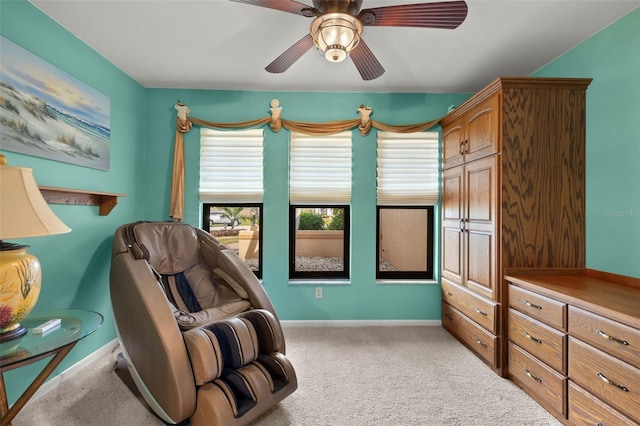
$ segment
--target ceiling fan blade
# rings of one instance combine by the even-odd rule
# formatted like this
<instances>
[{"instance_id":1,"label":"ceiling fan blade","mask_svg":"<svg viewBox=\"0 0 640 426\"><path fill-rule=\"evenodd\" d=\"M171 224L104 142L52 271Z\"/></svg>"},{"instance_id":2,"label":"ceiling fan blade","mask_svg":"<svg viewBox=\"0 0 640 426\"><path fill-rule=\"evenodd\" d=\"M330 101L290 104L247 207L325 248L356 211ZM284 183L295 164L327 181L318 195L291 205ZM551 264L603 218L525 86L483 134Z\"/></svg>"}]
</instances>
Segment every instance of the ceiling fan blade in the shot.
<instances>
[{"instance_id":1,"label":"ceiling fan blade","mask_svg":"<svg viewBox=\"0 0 640 426\"><path fill-rule=\"evenodd\" d=\"M312 0L314 7L321 13L341 12L350 14L356 17L359 11L360 11L363 0Z\"/></svg>"},{"instance_id":2,"label":"ceiling fan blade","mask_svg":"<svg viewBox=\"0 0 640 426\"><path fill-rule=\"evenodd\" d=\"M250 5L259 6L295 14L308 17L313 16L316 14L311 6L291 0L229 0L231 1Z\"/></svg>"},{"instance_id":3,"label":"ceiling fan blade","mask_svg":"<svg viewBox=\"0 0 640 426\"><path fill-rule=\"evenodd\" d=\"M456 29L466 18L468 12L468 8L465 1L451 1L449 2L440 2L416 4L399 5L365 9L361 11L358 17L364 25L371 26L418 27Z\"/></svg>"},{"instance_id":4,"label":"ceiling fan blade","mask_svg":"<svg viewBox=\"0 0 640 426\"><path fill-rule=\"evenodd\" d=\"M292 65L310 49L314 46L313 40L311 35L307 34L267 66L265 70L271 73L281 73L287 70Z\"/></svg>"},{"instance_id":5,"label":"ceiling fan blade","mask_svg":"<svg viewBox=\"0 0 640 426\"><path fill-rule=\"evenodd\" d=\"M364 81L373 80L384 74L385 70L364 41L361 38L359 44L351 51L349 55Z\"/></svg>"}]
</instances>

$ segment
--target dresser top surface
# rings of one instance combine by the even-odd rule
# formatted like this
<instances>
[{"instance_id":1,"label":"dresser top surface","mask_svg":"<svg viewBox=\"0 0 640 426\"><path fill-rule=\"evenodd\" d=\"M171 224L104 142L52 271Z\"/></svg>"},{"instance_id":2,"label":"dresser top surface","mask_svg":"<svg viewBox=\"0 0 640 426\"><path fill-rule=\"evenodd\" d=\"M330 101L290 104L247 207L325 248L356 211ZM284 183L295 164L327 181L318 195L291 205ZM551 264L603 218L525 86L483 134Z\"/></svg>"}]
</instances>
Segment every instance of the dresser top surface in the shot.
<instances>
[{"instance_id":1,"label":"dresser top surface","mask_svg":"<svg viewBox=\"0 0 640 426\"><path fill-rule=\"evenodd\" d=\"M551 274L518 272L506 275L506 280L520 287L528 289L560 301L576 306L621 322L633 327L640 328L640 287L620 283L613 280L581 274Z\"/></svg>"}]
</instances>

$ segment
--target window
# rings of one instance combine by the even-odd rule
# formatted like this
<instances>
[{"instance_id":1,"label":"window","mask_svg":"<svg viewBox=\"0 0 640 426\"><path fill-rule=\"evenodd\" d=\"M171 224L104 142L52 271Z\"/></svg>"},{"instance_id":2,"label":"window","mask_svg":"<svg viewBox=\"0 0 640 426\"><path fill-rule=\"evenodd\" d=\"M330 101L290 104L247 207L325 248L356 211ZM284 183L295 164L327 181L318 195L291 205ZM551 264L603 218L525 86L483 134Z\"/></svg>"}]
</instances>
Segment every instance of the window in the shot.
<instances>
[{"instance_id":1,"label":"window","mask_svg":"<svg viewBox=\"0 0 640 426\"><path fill-rule=\"evenodd\" d=\"M262 278L262 235L260 228L262 221L262 204L245 203L241 204L214 204L204 203L203 208L203 224L202 228L238 254L238 255L250 268L258 278Z\"/></svg>"},{"instance_id":2,"label":"window","mask_svg":"<svg viewBox=\"0 0 640 426\"><path fill-rule=\"evenodd\" d=\"M438 132L424 132L405 134L378 131L377 164L377 271L376 275L377 279L433 279L434 248L434 206L439 200L439 167Z\"/></svg>"},{"instance_id":3,"label":"window","mask_svg":"<svg viewBox=\"0 0 640 426\"><path fill-rule=\"evenodd\" d=\"M290 278L349 278L349 206L291 206L292 225L290 246L291 252L295 254L290 264Z\"/></svg>"},{"instance_id":4,"label":"window","mask_svg":"<svg viewBox=\"0 0 640 426\"><path fill-rule=\"evenodd\" d=\"M237 252L241 259L248 264L257 277L262 278L262 234L261 229L263 222L262 212L263 182L263 130L219 131L202 128L201 133L200 166L200 199L203 203L202 229L209 232L221 242Z\"/></svg>"},{"instance_id":5,"label":"window","mask_svg":"<svg viewBox=\"0 0 640 426\"><path fill-rule=\"evenodd\" d=\"M349 278L350 216L349 204L351 197L351 133L347 132L326 136L312 136L291 132L290 165L290 278Z\"/></svg>"},{"instance_id":6,"label":"window","mask_svg":"<svg viewBox=\"0 0 640 426\"><path fill-rule=\"evenodd\" d=\"M378 262L377 279L433 279L433 206L425 207L387 207L379 206L377 210L377 224L378 236L377 243Z\"/></svg>"}]
</instances>

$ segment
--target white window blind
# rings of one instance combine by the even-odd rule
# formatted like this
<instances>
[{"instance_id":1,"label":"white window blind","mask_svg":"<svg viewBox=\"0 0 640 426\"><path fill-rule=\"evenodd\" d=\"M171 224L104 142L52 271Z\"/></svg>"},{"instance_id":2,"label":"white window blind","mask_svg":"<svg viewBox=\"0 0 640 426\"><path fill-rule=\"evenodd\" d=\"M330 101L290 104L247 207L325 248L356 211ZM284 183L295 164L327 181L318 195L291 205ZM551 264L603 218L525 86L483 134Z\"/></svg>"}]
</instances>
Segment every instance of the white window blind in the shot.
<instances>
[{"instance_id":1,"label":"white window blind","mask_svg":"<svg viewBox=\"0 0 640 426\"><path fill-rule=\"evenodd\" d=\"M221 131L202 128L200 144L200 187L199 191L201 201L211 203L262 202L263 194L263 129L257 129L234 131Z\"/></svg>"},{"instance_id":2,"label":"white window blind","mask_svg":"<svg viewBox=\"0 0 640 426\"><path fill-rule=\"evenodd\" d=\"M324 136L312 136L295 132L291 132L290 163L290 204L348 204L351 199L351 169L352 163L351 132L347 131L332 135Z\"/></svg>"},{"instance_id":3,"label":"white window blind","mask_svg":"<svg viewBox=\"0 0 640 426\"><path fill-rule=\"evenodd\" d=\"M377 138L377 205L435 205L439 199L439 173L438 132L399 133L379 131Z\"/></svg>"}]
</instances>

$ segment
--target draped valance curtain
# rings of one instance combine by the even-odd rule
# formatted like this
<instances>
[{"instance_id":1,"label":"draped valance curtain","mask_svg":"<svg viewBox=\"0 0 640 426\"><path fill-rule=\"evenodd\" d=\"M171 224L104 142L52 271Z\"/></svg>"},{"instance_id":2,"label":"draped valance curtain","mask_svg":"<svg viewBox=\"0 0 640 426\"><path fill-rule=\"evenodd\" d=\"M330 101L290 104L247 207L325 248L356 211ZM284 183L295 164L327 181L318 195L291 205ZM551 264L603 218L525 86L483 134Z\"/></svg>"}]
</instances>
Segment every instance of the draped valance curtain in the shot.
<instances>
[{"instance_id":1,"label":"draped valance curtain","mask_svg":"<svg viewBox=\"0 0 640 426\"><path fill-rule=\"evenodd\" d=\"M194 125L216 129L246 129L259 127L268 123L272 131L277 132L283 127L288 130L314 136L323 136L336 134L358 127L360 132L364 136L368 135L372 127L383 131L401 133L410 133L428 130L438 124L441 118L425 122L405 125L392 125L369 119L373 109L362 105L357 109L360 118L319 123L287 120L281 118L282 108L277 100L272 100L271 105L271 116L241 122L225 123L209 121L189 116L190 109L182 103L176 103L175 108L178 112L176 126L170 209L170 215L175 223L184 219L184 173L185 169L184 148L184 134L190 131Z\"/></svg>"}]
</instances>

